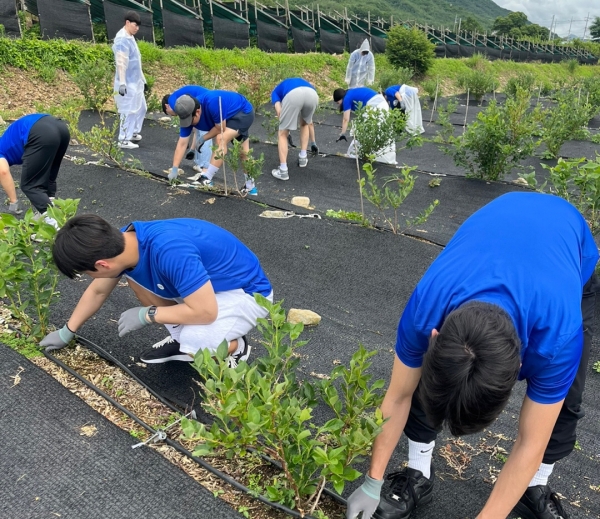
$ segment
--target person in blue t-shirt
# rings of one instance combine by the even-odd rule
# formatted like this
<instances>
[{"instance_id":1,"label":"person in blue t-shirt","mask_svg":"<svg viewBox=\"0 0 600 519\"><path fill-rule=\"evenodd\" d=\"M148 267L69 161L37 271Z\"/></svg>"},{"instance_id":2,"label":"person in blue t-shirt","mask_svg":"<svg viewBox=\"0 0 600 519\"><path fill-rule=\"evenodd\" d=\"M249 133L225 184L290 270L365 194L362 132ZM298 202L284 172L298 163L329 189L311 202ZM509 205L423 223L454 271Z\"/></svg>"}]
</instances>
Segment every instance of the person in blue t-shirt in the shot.
<instances>
[{"instance_id":1,"label":"person in blue t-shirt","mask_svg":"<svg viewBox=\"0 0 600 519\"><path fill-rule=\"evenodd\" d=\"M366 108L379 111L383 117L383 112L388 112L390 108L384 96L369 88L365 87L359 87L346 90L341 88L336 89L333 93L333 101L338 104L343 115L341 132L336 141L347 141L346 133L350 120L350 114L360 108ZM378 151L375 158L376 161L389 164L397 164L396 157L395 143L391 143ZM354 158L358 152L360 144L355 137L349 147L347 153L348 157Z\"/></svg>"},{"instance_id":2,"label":"person in blue t-shirt","mask_svg":"<svg viewBox=\"0 0 600 519\"><path fill-rule=\"evenodd\" d=\"M8 196L9 202L9 211L16 214L21 214L22 210L18 201L15 184L10 171L10 166L22 164L20 186L21 190L28 198L37 212L44 214L52 199L56 196L57 185L56 181L62 160L69 145L70 135L67 125L61 120L47 114L31 114L20 118L9 125L0 138L0 184Z\"/></svg>"},{"instance_id":3,"label":"person in blue t-shirt","mask_svg":"<svg viewBox=\"0 0 600 519\"><path fill-rule=\"evenodd\" d=\"M521 409L516 442L479 517L507 517L513 508L520 517L543 519L567 517L558 497L547 484L555 462L567 456L575 447L577 422L584 414L580 406L591 345L597 283L594 273L599 252L586 221L574 206L557 196L535 193L508 193L491 202L468 218L421 279L407 303L399 323L391 381L381 408L386 421L374 444L370 470L363 484L348 499L347 519L353 519L360 511L368 519L374 512L377 519L407 518L415 507L431 502L435 478L431 463L435 439L444 423L454 435L473 434L492 424L507 403L516 380L526 380L527 390ZM393 476L390 489L381 496L384 471L403 431L409 439L408 467Z\"/></svg>"},{"instance_id":4,"label":"person in blue t-shirt","mask_svg":"<svg viewBox=\"0 0 600 519\"><path fill-rule=\"evenodd\" d=\"M197 148L197 139L204 136L207 132L193 127L191 132L189 128L180 128L180 138L177 145L175 154L178 146L184 146L191 150L184 156L188 159L194 159L194 164L193 169L197 174L187 178L198 184L201 176L206 174L212 153L212 139L206 142L199 151ZM177 90L170 94L166 94L162 100L162 109L165 114L169 116L177 116L173 110L178 99L183 95L188 95L197 100L201 100L209 90L203 87L195 85L187 85ZM173 166L179 167L181 160L175 164L176 159L174 155Z\"/></svg>"},{"instance_id":5,"label":"person in blue t-shirt","mask_svg":"<svg viewBox=\"0 0 600 519\"><path fill-rule=\"evenodd\" d=\"M290 130L297 130L298 120L300 117L300 151L298 161L299 167L306 167L308 163L307 149L310 141L311 151L315 156L319 151L315 141L314 125L312 119L318 105L319 98L314 86L302 78L288 78L279 83L273 91L271 97L279 122L278 139L279 167L272 170L272 176L281 180L289 180L287 161L288 147L288 139L290 135Z\"/></svg>"},{"instance_id":6,"label":"person in blue t-shirt","mask_svg":"<svg viewBox=\"0 0 600 519\"><path fill-rule=\"evenodd\" d=\"M39 344L49 350L60 349L69 343L78 329L98 311L123 275L142 305L122 312L118 325L119 337L153 323L162 323L171 334L141 355L140 360L146 363L162 363L170 361L192 361L195 353L204 348L214 352L224 340L229 343L230 365L235 366L250 355L250 346L245 335L255 327L258 318L267 316L267 311L255 301L254 294L260 294L273 301L272 288L255 254L231 233L209 222L193 219L175 219L144 222L136 221L119 230L97 215L80 215L71 219L58 231L53 248L53 259L59 270L72 280L78 274L87 274L94 279L82 296L64 327L47 335Z\"/></svg>"},{"instance_id":7,"label":"person in blue t-shirt","mask_svg":"<svg viewBox=\"0 0 600 519\"><path fill-rule=\"evenodd\" d=\"M401 85L393 85L389 87L384 91L384 95L391 109L399 109L406 114L406 129L409 134L425 133L422 122L422 112L417 88L403 84Z\"/></svg>"},{"instance_id":8,"label":"person in blue t-shirt","mask_svg":"<svg viewBox=\"0 0 600 519\"><path fill-rule=\"evenodd\" d=\"M243 96L236 92L221 90L216 90L207 92L202 99L197 100L188 95L180 96L172 110L179 116L181 128L191 131L191 126L209 132L199 139L200 143L198 149L202 148L209 139L215 138L222 156L226 153L228 144L235 139L242 144L242 150L243 158L247 157L249 150L249 129L254 120L254 109L251 103ZM199 182L209 187L213 185L212 180L224 161L213 152L206 174L200 177ZM175 151L174 164L168 179L176 178L178 169L175 162L181 160L186 150L179 148ZM257 196L258 192L252 178L246 177L245 193Z\"/></svg>"}]
</instances>

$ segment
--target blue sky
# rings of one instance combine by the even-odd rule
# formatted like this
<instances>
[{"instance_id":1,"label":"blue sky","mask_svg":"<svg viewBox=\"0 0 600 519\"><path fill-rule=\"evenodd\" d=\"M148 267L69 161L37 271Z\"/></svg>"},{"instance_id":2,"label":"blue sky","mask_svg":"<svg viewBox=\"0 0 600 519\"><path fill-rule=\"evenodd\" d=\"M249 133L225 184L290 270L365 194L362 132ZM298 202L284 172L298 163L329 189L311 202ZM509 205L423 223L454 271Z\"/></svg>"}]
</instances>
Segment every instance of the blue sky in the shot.
<instances>
[{"instance_id":1,"label":"blue sky","mask_svg":"<svg viewBox=\"0 0 600 519\"><path fill-rule=\"evenodd\" d=\"M530 21L550 28L553 15L555 16L555 32L561 36L567 36L571 25L571 33L582 38L586 23L585 20L589 13L590 20L588 26L596 16L600 17L600 0L492 0L499 6L515 11L520 11L525 13ZM589 37L589 30L585 35Z\"/></svg>"}]
</instances>

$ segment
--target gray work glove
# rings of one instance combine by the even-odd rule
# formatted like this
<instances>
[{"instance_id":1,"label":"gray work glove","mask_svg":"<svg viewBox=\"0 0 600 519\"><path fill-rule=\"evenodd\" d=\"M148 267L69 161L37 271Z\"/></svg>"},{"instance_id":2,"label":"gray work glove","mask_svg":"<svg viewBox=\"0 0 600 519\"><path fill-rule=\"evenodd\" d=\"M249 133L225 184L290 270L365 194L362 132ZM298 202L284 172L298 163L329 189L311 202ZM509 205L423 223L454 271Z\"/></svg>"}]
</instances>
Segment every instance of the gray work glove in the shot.
<instances>
[{"instance_id":1,"label":"gray work glove","mask_svg":"<svg viewBox=\"0 0 600 519\"><path fill-rule=\"evenodd\" d=\"M355 519L362 511L362 519L370 519L375 512L379 504L380 500L381 489L383 484L383 480L377 480L372 478L366 474L363 484L353 492L347 501L347 506L346 519Z\"/></svg>"},{"instance_id":2,"label":"gray work glove","mask_svg":"<svg viewBox=\"0 0 600 519\"><path fill-rule=\"evenodd\" d=\"M44 347L46 352L60 349L68 345L68 343L75 337L75 333L70 330L65 323L65 326L59 330L50 333L43 338L39 343L41 347Z\"/></svg>"},{"instance_id":3,"label":"gray work glove","mask_svg":"<svg viewBox=\"0 0 600 519\"><path fill-rule=\"evenodd\" d=\"M122 313L118 322L118 328L119 336L121 337L132 331L140 329L150 323L145 318L150 307L134 307Z\"/></svg>"},{"instance_id":4,"label":"gray work glove","mask_svg":"<svg viewBox=\"0 0 600 519\"><path fill-rule=\"evenodd\" d=\"M319 149L316 143L314 141L310 143L310 150L312 155L315 156L319 153Z\"/></svg>"},{"instance_id":5,"label":"gray work glove","mask_svg":"<svg viewBox=\"0 0 600 519\"><path fill-rule=\"evenodd\" d=\"M119 95L124 96L127 94L127 89L125 84L121 84L118 91Z\"/></svg>"},{"instance_id":6,"label":"gray work glove","mask_svg":"<svg viewBox=\"0 0 600 519\"><path fill-rule=\"evenodd\" d=\"M178 175L178 169L180 169L176 166L173 166L171 169L169 174L168 175L168 179L171 180L177 179Z\"/></svg>"},{"instance_id":7,"label":"gray work glove","mask_svg":"<svg viewBox=\"0 0 600 519\"><path fill-rule=\"evenodd\" d=\"M336 142L342 141L342 140L347 142L347 138L345 134L346 133L341 133L337 139L336 138Z\"/></svg>"}]
</instances>

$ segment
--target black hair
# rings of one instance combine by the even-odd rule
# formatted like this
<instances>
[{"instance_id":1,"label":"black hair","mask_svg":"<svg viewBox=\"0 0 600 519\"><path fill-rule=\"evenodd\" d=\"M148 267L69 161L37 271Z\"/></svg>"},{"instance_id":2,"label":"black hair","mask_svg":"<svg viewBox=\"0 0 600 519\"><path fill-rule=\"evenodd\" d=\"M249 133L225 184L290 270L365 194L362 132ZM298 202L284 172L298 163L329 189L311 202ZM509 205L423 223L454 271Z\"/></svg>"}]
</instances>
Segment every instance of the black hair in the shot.
<instances>
[{"instance_id":1,"label":"black hair","mask_svg":"<svg viewBox=\"0 0 600 519\"><path fill-rule=\"evenodd\" d=\"M97 215L85 214L76 216L67 221L56 235L52 251L54 261L58 269L66 276L72 279L79 273L86 271L96 271L95 263L99 260L113 258L123 253L125 248L125 242L122 232Z\"/></svg>"},{"instance_id":2,"label":"black hair","mask_svg":"<svg viewBox=\"0 0 600 519\"><path fill-rule=\"evenodd\" d=\"M333 91L333 98L334 102L339 102L337 101L343 100L347 92L347 90L342 88L339 88Z\"/></svg>"},{"instance_id":3,"label":"black hair","mask_svg":"<svg viewBox=\"0 0 600 519\"><path fill-rule=\"evenodd\" d=\"M453 435L457 436L479 432L494 421L507 403L520 370L520 341L510 316L497 305L476 301L472 301L461 306L447 316L437 336L431 338L428 350L424 358L418 395L432 427L437 429L446 423Z\"/></svg>"},{"instance_id":4,"label":"black hair","mask_svg":"<svg viewBox=\"0 0 600 519\"><path fill-rule=\"evenodd\" d=\"M168 102L171 95L172 94L167 94L163 96L162 101L161 103L163 112L167 115L169 115L166 110L168 106L170 108L171 108Z\"/></svg>"},{"instance_id":5,"label":"black hair","mask_svg":"<svg viewBox=\"0 0 600 519\"><path fill-rule=\"evenodd\" d=\"M125 13L125 15L124 20L136 23L139 27L141 24L141 18L139 14L135 11L134 10L130 10Z\"/></svg>"}]
</instances>

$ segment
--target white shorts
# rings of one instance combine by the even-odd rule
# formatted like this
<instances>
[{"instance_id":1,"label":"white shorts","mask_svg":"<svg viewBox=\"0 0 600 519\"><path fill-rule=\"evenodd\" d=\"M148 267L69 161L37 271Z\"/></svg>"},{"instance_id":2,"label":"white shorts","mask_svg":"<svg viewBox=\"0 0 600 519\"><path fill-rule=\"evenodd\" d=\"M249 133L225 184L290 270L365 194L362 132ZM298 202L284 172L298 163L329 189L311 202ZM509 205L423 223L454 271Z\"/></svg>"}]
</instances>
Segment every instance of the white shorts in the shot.
<instances>
[{"instance_id":1,"label":"white shorts","mask_svg":"<svg viewBox=\"0 0 600 519\"><path fill-rule=\"evenodd\" d=\"M181 352L188 353L193 355L201 349L208 349L215 352L224 339L229 342L247 334L256 326L258 318L267 316L268 312L255 301L254 297L239 289L230 291L215 293L218 307L218 316L214 323L203 325L182 325L181 334L179 339ZM266 297L269 301L273 302L273 292Z\"/></svg>"}]
</instances>

